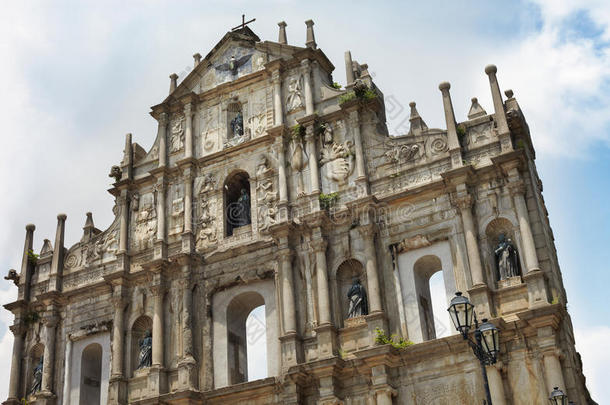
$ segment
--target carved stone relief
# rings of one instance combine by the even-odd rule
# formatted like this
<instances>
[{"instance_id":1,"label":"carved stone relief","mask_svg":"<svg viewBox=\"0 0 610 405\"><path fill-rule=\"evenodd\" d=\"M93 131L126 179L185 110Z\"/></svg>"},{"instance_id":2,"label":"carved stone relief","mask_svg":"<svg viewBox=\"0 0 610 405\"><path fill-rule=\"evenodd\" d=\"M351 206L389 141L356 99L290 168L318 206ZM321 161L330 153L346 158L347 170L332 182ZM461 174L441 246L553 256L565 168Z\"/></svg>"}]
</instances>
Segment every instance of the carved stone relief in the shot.
<instances>
[{"instance_id":1,"label":"carved stone relief","mask_svg":"<svg viewBox=\"0 0 610 405\"><path fill-rule=\"evenodd\" d=\"M292 137L290 144L289 159L291 167L296 174L297 178L297 195L300 196L305 194L304 184L302 175L302 171L305 167L307 163L308 158L304 150L302 137Z\"/></svg>"},{"instance_id":2,"label":"carved stone relief","mask_svg":"<svg viewBox=\"0 0 610 405\"><path fill-rule=\"evenodd\" d=\"M271 178L266 178L259 181L256 187L258 207L258 228L260 232L267 232L270 226L274 225L276 221L278 193L275 190L274 183Z\"/></svg>"},{"instance_id":3,"label":"carved stone relief","mask_svg":"<svg viewBox=\"0 0 610 405\"><path fill-rule=\"evenodd\" d=\"M170 145L170 153L174 153L178 152L183 149L184 143L184 128L185 122L183 116L174 122L171 126Z\"/></svg>"},{"instance_id":4,"label":"carved stone relief","mask_svg":"<svg viewBox=\"0 0 610 405\"><path fill-rule=\"evenodd\" d=\"M353 143L349 140L344 140L342 144L334 138L333 130L331 125L327 123L323 136L323 145L321 151L321 156L320 163L324 176L330 180L342 183L346 181L349 176L353 173L355 160L355 156L353 152Z\"/></svg>"},{"instance_id":5,"label":"carved stone relief","mask_svg":"<svg viewBox=\"0 0 610 405\"><path fill-rule=\"evenodd\" d=\"M302 85L303 79L301 75L297 77L293 77L289 79L289 83L287 87L287 95L286 104L288 113L289 112L297 109L304 106L304 100L302 92Z\"/></svg>"},{"instance_id":6,"label":"carved stone relief","mask_svg":"<svg viewBox=\"0 0 610 405\"><path fill-rule=\"evenodd\" d=\"M202 110L200 115L201 129L201 141L203 154L209 153L215 150L219 144L219 114L217 105L212 107Z\"/></svg>"},{"instance_id":7,"label":"carved stone relief","mask_svg":"<svg viewBox=\"0 0 610 405\"><path fill-rule=\"evenodd\" d=\"M154 202L154 198L152 193L148 193L143 195L140 199L138 212L136 216L134 237L136 247L141 250L152 247L157 227L157 215Z\"/></svg>"},{"instance_id":8,"label":"carved stone relief","mask_svg":"<svg viewBox=\"0 0 610 405\"><path fill-rule=\"evenodd\" d=\"M215 213L216 207L216 197L212 195L216 185L215 177L212 174L208 173L198 177L195 181L195 188L198 194L198 203L196 215L197 228L196 239L196 245L198 250L205 250L217 244L218 240L218 227Z\"/></svg>"}]
</instances>

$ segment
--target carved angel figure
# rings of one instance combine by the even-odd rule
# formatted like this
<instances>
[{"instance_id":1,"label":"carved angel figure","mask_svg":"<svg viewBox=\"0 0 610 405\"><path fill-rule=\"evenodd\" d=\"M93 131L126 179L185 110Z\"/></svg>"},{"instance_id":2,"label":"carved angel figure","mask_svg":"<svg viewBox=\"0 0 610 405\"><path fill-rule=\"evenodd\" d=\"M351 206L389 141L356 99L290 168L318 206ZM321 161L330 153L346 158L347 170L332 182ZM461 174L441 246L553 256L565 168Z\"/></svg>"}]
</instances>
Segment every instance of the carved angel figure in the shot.
<instances>
[{"instance_id":1,"label":"carved angel figure","mask_svg":"<svg viewBox=\"0 0 610 405\"><path fill-rule=\"evenodd\" d=\"M287 101L288 111L296 109L303 106L303 99L301 91L301 87L300 78L291 78L288 88L288 94Z\"/></svg>"}]
</instances>

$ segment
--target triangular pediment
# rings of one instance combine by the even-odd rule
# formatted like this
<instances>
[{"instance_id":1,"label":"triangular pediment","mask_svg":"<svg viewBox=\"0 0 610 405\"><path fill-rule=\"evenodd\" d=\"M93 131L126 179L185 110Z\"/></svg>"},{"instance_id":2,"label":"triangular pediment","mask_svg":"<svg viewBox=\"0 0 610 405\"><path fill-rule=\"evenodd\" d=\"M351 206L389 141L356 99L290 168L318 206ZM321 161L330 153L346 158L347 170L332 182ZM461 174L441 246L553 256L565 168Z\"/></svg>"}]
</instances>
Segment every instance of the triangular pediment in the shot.
<instances>
[{"instance_id":1,"label":"triangular pediment","mask_svg":"<svg viewBox=\"0 0 610 405\"><path fill-rule=\"evenodd\" d=\"M271 42L261 42L258 36L249 28L245 28L226 33L223 37L201 61L182 81L176 89L165 101L179 98L188 93L200 94L222 84L236 80L244 76L263 69L265 64L270 61L281 57L281 51L273 52ZM282 45L284 50L301 48Z\"/></svg>"}]
</instances>

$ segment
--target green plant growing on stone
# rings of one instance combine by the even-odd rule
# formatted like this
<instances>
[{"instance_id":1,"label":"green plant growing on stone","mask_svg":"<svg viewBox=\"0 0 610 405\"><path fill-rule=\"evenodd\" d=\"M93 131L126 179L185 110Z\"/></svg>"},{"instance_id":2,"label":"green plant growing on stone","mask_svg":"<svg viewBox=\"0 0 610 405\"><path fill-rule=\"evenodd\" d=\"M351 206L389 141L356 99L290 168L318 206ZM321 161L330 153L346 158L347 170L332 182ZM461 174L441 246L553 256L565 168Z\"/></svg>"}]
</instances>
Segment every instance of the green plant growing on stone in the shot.
<instances>
[{"instance_id":1,"label":"green plant growing on stone","mask_svg":"<svg viewBox=\"0 0 610 405\"><path fill-rule=\"evenodd\" d=\"M464 146L463 144L466 134L466 130L464 125L462 124L461 124L457 126L456 130L458 138L460 145Z\"/></svg>"},{"instance_id":2,"label":"green plant growing on stone","mask_svg":"<svg viewBox=\"0 0 610 405\"><path fill-rule=\"evenodd\" d=\"M389 344L396 349L403 350L410 346L414 344L411 340L405 340L405 339L394 334L387 336L384 330L376 327L375 332L376 335L375 340L376 345L382 345Z\"/></svg>"},{"instance_id":3,"label":"green plant growing on stone","mask_svg":"<svg viewBox=\"0 0 610 405\"><path fill-rule=\"evenodd\" d=\"M34 265L36 265L39 255L35 253L34 253L32 249L29 249L27 253L29 262Z\"/></svg>"},{"instance_id":4,"label":"green plant growing on stone","mask_svg":"<svg viewBox=\"0 0 610 405\"><path fill-rule=\"evenodd\" d=\"M24 323L27 325L33 324L39 321L40 317L41 316L37 313L39 312L32 311L27 313L24 318Z\"/></svg>"},{"instance_id":5,"label":"green plant growing on stone","mask_svg":"<svg viewBox=\"0 0 610 405\"><path fill-rule=\"evenodd\" d=\"M355 92L351 91L344 94L339 97L339 104L342 104L352 100L356 98Z\"/></svg>"},{"instance_id":6,"label":"green plant growing on stone","mask_svg":"<svg viewBox=\"0 0 610 405\"><path fill-rule=\"evenodd\" d=\"M290 135L292 139L299 139L303 137L305 132L305 128L301 125L299 124L297 124L291 128L291 130Z\"/></svg>"},{"instance_id":7,"label":"green plant growing on stone","mask_svg":"<svg viewBox=\"0 0 610 405\"><path fill-rule=\"evenodd\" d=\"M336 89L341 89L342 87L343 86L337 83L338 82L333 82L331 86L332 87Z\"/></svg>"},{"instance_id":8,"label":"green plant growing on stone","mask_svg":"<svg viewBox=\"0 0 610 405\"><path fill-rule=\"evenodd\" d=\"M327 194L323 193L322 192L319 196L320 207L323 209L329 209L335 205L337 200L338 200L339 194L340 193L335 192Z\"/></svg>"}]
</instances>

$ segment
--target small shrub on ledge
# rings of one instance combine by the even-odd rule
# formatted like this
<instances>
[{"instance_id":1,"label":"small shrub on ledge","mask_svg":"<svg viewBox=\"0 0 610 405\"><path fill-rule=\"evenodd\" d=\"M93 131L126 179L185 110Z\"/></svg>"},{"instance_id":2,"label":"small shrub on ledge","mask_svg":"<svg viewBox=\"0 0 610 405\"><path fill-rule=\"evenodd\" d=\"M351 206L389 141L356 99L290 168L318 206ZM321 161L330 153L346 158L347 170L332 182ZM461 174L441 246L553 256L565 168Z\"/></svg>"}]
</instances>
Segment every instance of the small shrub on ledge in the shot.
<instances>
[{"instance_id":1,"label":"small shrub on ledge","mask_svg":"<svg viewBox=\"0 0 610 405\"><path fill-rule=\"evenodd\" d=\"M319 196L320 207L323 209L329 209L334 206L337 200L338 200L339 194L336 192L335 192L327 194L321 193Z\"/></svg>"},{"instance_id":2,"label":"small shrub on ledge","mask_svg":"<svg viewBox=\"0 0 610 405\"><path fill-rule=\"evenodd\" d=\"M383 345L388 344L392 345L395 349L403 350L410 346L414 344L411 340L405 340L405 339L394 334L387 336L385 333L385 331L377 327L375 330L376 335L375 340L376 345Z\"/></svg>"}]
</instances>

